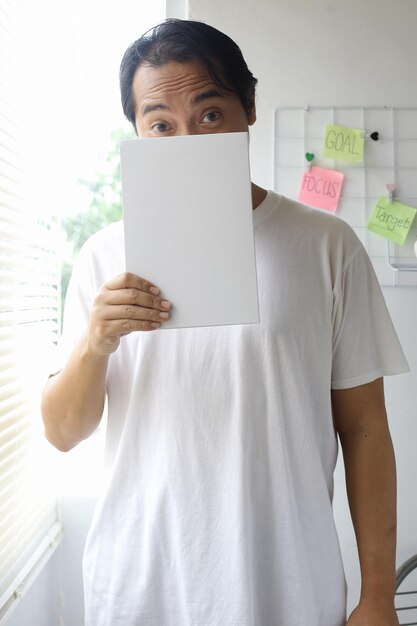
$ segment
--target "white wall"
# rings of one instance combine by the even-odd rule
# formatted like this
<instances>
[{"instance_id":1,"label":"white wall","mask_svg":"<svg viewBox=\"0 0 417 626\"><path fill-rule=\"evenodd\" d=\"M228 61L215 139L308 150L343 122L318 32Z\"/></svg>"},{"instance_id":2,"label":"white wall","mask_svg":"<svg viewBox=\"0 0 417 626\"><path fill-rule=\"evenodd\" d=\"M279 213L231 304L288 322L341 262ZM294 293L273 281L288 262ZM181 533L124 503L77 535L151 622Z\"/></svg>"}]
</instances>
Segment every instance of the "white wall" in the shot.
<instances>
[{"instance_id":1,"label":"white wall","mask_svg":"<svg viewBox=\"0 0 417 626\"><path fill-rule=\"evenodd\" d=\"M258 93L258 120L251 132L251 159L253 179L262 186L273 187L273 113L277 106L417 106L417 81L415 76L417 7L415 0L390 1L386 0L313 0L189 0L189 18L209 22L228 34L238 42L251 69L259 80ZM392 434L397 454L399 485L399 520L398 563L417 551L417 498L414 485L417 474L416 442L417 438L416 402L417 374L417 288L390 288L383 291L413 373L386 380L386 394ZM353 606L359 590L359 576L354 537L345 500L342 466L340 462L336 472L336 493L334 506L350 591L348 605Z\"/></svg>"}]
</instances>

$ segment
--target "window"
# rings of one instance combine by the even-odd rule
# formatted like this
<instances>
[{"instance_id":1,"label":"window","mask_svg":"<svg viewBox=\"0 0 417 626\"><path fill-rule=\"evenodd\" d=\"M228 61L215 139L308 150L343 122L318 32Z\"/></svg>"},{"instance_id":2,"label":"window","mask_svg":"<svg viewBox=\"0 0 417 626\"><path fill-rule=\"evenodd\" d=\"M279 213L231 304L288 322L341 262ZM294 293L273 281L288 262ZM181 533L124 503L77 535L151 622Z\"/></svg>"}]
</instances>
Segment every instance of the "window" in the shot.
<instances>
[{"instance_id":1,"label":"window","mask_svg":"<svg viewBox=\"0 0 417 626\"><path fill-rule=\"evenodd\" d=\"M25 92L28 96L29 107L24 122L25 149L29 163L31 208L38 214L55 215L60 222L60 255L63 266L62 292L65 292L65 274L69 277L79 240L88 231L97 230L112 211L112 204L121 203L121 196L114 172L118 168L119 140L135 136L130 124L124 117L120 101L118 75L122 55L130 43L165 17L165 0L106 2L99 0L60 2L53 0L19 0L24 7L25 35ZM52 452L55 484L60 496L81 496L94 497L101 489L105 420L95 434L65 454Z\"/></svg>"},{"instance_id":2,"label":"window","mask_svg":"<svg viewBox=\"0 0 417 626\"><path fill-rule=\"evenodd\" d=\"M0 624L10 611L16 601L23 592L26 584L53 551L60 534L58 514L54 500L43 488L42 465L39 461L41 435L37 405L36 391L46 371L46 348L56 340L58 315L58 283L59 277L53 221L36 217L25 199L25 185L20 132L21 124L19 86L20 51L19 32L20 18L16 2L4 0L0 5Z\"/></svg>"}]
</instances>

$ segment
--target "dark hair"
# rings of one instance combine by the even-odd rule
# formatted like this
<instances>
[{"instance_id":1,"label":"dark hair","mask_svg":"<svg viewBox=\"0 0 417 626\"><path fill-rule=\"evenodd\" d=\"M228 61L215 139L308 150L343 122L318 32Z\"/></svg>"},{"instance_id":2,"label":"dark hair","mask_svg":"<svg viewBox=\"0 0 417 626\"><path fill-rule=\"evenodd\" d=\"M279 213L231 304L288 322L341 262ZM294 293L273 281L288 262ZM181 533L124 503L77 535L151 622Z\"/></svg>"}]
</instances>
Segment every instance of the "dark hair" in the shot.
<instances>
[{"instance_id":1,"label":"dark hair","mask_svg":"<svg viewBox=\"0 0 417 626\"><path fill-rule=\"evenodd\" d=\"M129 46L123 57L120 68L120 85L122 106L125 115L135 128L135 105L132 89L133 78L138 67L145 63L152 66L160 66L170 61L185 62L195 60L200 61L216 84L221 88L227 91L231 91L238 95L247 114L253 105L257 80L249 70L240 49L232 39L220 31L204 23L195 21L175 19L168 19L147 32Z\"/></svg>"}]
</instances>

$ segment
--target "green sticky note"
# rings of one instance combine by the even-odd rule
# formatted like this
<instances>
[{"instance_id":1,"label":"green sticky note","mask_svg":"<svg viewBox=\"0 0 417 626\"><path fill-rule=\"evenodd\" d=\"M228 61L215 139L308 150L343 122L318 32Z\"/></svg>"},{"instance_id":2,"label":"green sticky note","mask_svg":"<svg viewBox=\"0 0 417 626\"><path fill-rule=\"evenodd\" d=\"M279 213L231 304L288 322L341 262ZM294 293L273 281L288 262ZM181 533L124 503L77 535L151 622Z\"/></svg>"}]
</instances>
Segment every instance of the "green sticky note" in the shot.
<instances>
[{"instance_id":1,"label":"green sticky note","mask_svg":"<svg viewBox=\"0 0 417 626\"><path fill-rule=\"evenodd\" d=\"M363 160L364 144L363 130L355 129L330 124L326 126L323 153L324 158L334 159L342 161L357 162Z\"/></svg>"},{"instance_id":2,"label":"green sticky note","mask_svg":"<svg viewBox=\"0 0 417 626\"><path fill-rule=\"evenodd\" d=\"M396 201L389 203L387 196L381 196L378 200L370 217L368 224L368 229L373 232L394 242L401 245L404 244L411 227L416 214L417 210L411 207Z\"/></svg>"}]
</instances>

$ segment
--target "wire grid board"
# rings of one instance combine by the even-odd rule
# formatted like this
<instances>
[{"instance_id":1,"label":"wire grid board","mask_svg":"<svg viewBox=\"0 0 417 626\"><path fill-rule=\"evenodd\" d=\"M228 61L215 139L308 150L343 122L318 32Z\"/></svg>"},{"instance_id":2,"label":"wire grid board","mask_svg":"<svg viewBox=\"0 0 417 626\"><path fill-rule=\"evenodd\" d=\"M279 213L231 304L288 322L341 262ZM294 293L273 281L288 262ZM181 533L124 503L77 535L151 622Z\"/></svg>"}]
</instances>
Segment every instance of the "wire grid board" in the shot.
<instances>
[{"instance_id":1,"label":"wire grid board","mask_svg":"<svg viewBox=\"0 0 417 626\"><path fill-rule=\"evenodd\" d=\"M274 187L277 192L296 200L303 172L307 165L305 154L309 152L315 154L314 165L337 170L343 173L345 177L337 215L350 224L363 243L370 257L381 286L417 286L417 260L413 248L417 233L417 218L415 219L405 245L397 245L367 230L367 223L378 198L382 195L387 195L386 184L396 184L394 195L400 202L417 208L417 108L400 108L378 107L373 108L347 107L291 107L277 109L275 113L274 153ZM322 157L325 130L326 124L335 124L352 128L362 129L368 134L378 131L380 140L374 141L367 137L365 141L364 160L358 164L326 159Z\"/></svg>"}]
</instances>

